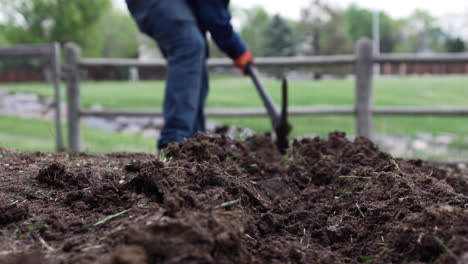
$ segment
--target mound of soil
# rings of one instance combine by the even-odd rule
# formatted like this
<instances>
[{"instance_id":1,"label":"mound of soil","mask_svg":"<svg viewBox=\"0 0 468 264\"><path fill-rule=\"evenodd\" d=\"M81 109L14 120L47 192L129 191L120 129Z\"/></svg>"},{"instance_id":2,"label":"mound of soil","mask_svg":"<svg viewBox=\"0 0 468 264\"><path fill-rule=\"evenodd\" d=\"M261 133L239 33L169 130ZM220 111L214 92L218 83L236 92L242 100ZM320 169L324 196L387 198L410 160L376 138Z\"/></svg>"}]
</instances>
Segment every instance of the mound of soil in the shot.
<instances>
[{"instance_id":1,"label":"mound of soil","mask_svg":"<svg viewBox=\"0 0 468 264\"><path fill-rule=\"evenodd\" d=\"M31 153L1 150L0 168L0 263L309 263L468 263L468 208L467 187L468 171L465 166L432 165L420 160L400 160L380 151L372 142L364 138L349 142L343 133L334 132L326 139L315 138L295 141L286 155L280 155L269 135L260 135L241 141L222 136L201 133L186 142L170 145L159 160L151 155L120 153L98 155Z\"/></svg>"}]
</instances>

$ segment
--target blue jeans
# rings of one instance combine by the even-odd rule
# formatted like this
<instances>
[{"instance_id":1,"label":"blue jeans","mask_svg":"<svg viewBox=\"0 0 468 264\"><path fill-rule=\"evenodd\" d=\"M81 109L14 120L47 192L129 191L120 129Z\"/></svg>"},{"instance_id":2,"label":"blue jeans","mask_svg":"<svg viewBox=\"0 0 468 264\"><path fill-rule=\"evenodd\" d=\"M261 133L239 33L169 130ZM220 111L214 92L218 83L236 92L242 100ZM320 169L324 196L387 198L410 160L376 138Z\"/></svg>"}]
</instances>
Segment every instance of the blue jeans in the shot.
<instances>
[{"instance_id":1,"label":"blue jeans","mask_svg":"<svg viewBox=\"0 0 468 264\"><path fill-rule=\"evenodd\" d=\"M207 44L206 39L198 26L196 18L187 0L145 0L145 8L130 10L141 30L155 39L168 63L168 69L163 110L165 122L158 143L158 149L166 147L171 142L180 142L195 135L197 131L205 131L205 120L204 107L208 91L209 80L206 62L207 52ZM141 12L147 12L143 16Z\"/></svg>"}]
</instances>

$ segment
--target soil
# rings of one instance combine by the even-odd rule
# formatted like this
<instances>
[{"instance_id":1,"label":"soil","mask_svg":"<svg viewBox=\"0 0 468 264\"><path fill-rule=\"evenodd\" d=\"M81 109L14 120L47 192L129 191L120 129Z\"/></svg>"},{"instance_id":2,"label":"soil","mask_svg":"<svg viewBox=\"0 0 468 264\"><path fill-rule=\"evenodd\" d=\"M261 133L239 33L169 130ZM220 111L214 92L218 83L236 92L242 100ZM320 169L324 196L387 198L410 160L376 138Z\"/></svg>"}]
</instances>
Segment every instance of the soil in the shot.
<instances>
[{"instance_id":1,"label":"soil","mask_svg":"<svg viewBox=\"0 0 468 264\"><path fill-rule=\"evenodd\" d=\"M296 141L285 155L280 154L269 135L260 135L241 141L228 138L222 135L199 134L194 138L179 144L171 144L160 158L145 154L119 153L95 155L76 153L32 153L0 149L0 263L241 263L458 263L468 263L468 171L465 166L432 165L420 160L400 160L380 151L371 141L364 138L349 142L343 133L334 132L326 139L313 138Z\"/></svg>"}]
</instances>

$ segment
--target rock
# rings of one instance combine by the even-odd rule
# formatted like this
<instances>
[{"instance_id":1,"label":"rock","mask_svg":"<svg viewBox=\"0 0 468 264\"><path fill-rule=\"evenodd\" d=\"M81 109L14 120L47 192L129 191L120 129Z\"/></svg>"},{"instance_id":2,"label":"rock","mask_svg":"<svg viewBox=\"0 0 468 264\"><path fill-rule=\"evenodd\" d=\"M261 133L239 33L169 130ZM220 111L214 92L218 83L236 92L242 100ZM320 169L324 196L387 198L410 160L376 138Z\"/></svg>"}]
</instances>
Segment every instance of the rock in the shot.
<instances>
[{"instance_id":1,"label":"rock","mask_svg":"<svg viewBox=\"0 0 468 264\"><path fill-rule=\"evenodd\" d=\"M140 118L136 118L131 120L131 122L142 127L150 127L152 123L152 119L148 117L142 117Z\"/></svg>"},{"instance_id":2,"label":"rock","mask_svg":"<svg viewBox=\"0 0 468 264\"><path fill-rule=\"evenodd\" d=\"M3 97L9 96L10 94L9 90L6 88L0 88L0 98Z\"/></svg>"},{"instance_id":3,"label":"rock","mask_svg":"<svg viewBox=\"0 0 468 264\"><path fill-rule=\"evenodd\" d=\"M416 134L416 138L424 141L429 142L433 140L433 136L431 134L423 133L422 134L421 132Z\"/></svg>"},{"instance_id":4,"label":"rock","mask_svg":"<svg viewBox=\"0 0 468 264\"><path fill-rule=\"evenodd\" d=\"M16 114L15 115L15 116L23 118L38 119L40 119L42 116L41 112L24 112Z\"/></svg>"},{"instance_id":5,"label":"rock","mask_svg":"<svg viewBox=\"0 0 468 264\"><path fill-rule=\"evenodd\" d=\"M164 124L164 119L162 118L154 118L151 120L150 127L155 128L162 128Z\"/></svg>"},{"instance_id":6,"label":"rock","mask_svg":"<svg viewBox=\"0 0 468 264\"><path fill-rule=\"evenodd\" d=\"M128 125L129 123L128 119L127 117L119 116L114 120L120 125Z\"/></svg>"},{"instance_id":7,"label":"rock","mask_svg":"<svg viewBox=\"0 0 468 264\"><path fill-rule=\"evenodd\" d=\"M137 125L142 127L146 127L150 126L152 122L151 118L143 117L139 118L131 117L126 117L120 116L116 118L116 122L121 125Z\"/></svg>"},{"instance_id":8,"label":"rock","mask_svg":"<svg viewBox=\"0 0 468 264\"><path fill-rule=\"evenodd\" d=\"M30 103L34 102L38 102L39 100L39 99L38 95L34 94L26 94L18 93L12 96L13 97L12 99L18 102L25 103L31 102Z\"/></svg>"},{"instance_id":9,"label":"rock","mask_svg":"<svg viewBox=\"0 0 468 264\"><path fill-rule=\"evenodd\" d=\"M155 129L147 128L149 129L144 129L142 132L142 136L146 138L155 139L159 137L160 135L160 131Z\"/></svg>"},{"instance_id":10,"label":"rock","mask_svg":"<svg viewBox=\"0 0 468 264\"><path fill-rule=\"evenodd\" d=\"M40 100L40 102L44 107L49 108L54 108L55 106L55 99L51 98L44 98Z\"/></svg>"},{"instance_id":11,"label":"rock","mask_svg":"<svg viewBox=\"0 0 468 264\"><path fill-rule=\"evenodd\" d=\"M14 113L18 111L18 105L16 101L11 99L13 97L11 96L7 96L7 97L3 99L2 105L3 111L7 113Z\"/></svg>"},{"instance_id":12,"label":"rock","mask_svg":"<svg viewBox=\"0 0 468 264\"><path fill-rule=\"evenodd\" d=\"M120 132L126 134L140 134L142 132L142 128L140 126L133 124L131 124L123 128Z\"/></svg>"},{"instance_id":13,"label":"rock","mask_svg":"<svg viewBox=\"0 0 468 264\"><path fill-rule=\"evenodd\" d=\"M422 151L427 150L428 146L428 143L426 141L419 139L417 139L413 141L411 145L413 149L420 151Z\"/></svg>"},{"instance_id":14,"label":"rock","mask_svg":"<svg viewBox=\"0 0 468 264\"><path fill-rule=\"evenodd\" d=\"M118 131L118 130L120 126L115 121L104 118L98 117L88 117L87 120L87 125L92 128L98 129L106 131Z\"/></svg>"},{"instance_id":15,"label":"rock","mask_svg":"<svg viewBox=\"0 0 468 264\"><path fill-rule=\"evenodd\" d=\"M434 140L435 143L448 145L449 144L455 140L457 138L453 135L449 134L443 134L436 136Z\"/></svg>"},{"instance_id":16,"label":"rock","mask_svg":"<svg viewBox=\"0 0 468 264\"><path fill-rule=\"evenodd\" d=\"M210 133L215 133L216 129L221 126L221 125L215 122L209 121L210 122L206 122L206 131Z\"/></svg>"},{"instance_id":17,"label":"rock","mask_svg":"<svg viewBox=\"0 0 468 264\"><path fill-rule=\"evenodd\" d=\"M47 109L43 106L43 105L37 102L33 103L28 103L22 104L17 106L21 112L45 112L43 111Z\"/></svg>"}]
</instances>

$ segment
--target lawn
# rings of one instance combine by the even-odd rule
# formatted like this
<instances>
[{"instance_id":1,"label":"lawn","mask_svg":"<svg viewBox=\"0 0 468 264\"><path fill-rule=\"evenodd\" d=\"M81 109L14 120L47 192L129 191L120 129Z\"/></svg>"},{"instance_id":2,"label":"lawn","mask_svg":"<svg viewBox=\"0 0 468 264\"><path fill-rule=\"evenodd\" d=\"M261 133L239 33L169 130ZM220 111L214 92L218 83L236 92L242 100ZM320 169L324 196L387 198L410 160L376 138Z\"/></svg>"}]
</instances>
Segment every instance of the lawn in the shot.
<instances>
[{"instance_id":1,"label":"lawn","mask_svg":"<svg viewBox=\"0 0 468 264\"><path fill-rule=\"evenodd\" d=\"M468 77L454 76L442 77L421 77L387 78L377 79L374 83L374 100L376 105L385 106L468 106ZM82 103L86 108L96 104L102 104L105 108L136 109L158 109L162 106L164 87L164 82L83 82L81 86ZM352 105L354 101L354 80L325 80L323 81L291 81L289 86L290 100L290 105L295 106L328 105ZM464 117L379 117L375 119L377 134L396 133L414 134L420 132L435 134L446 132L464 135L468 135L468 123ZM262 104L257 93L249 79L239 77L215 76L211 82L211 91L207 103L207 107L261 107ZM292 135L317 134L323 135L332 130L338 129L355 134L354 118L347 116L328 116L324 117L295 117L290 119L294 127ZM249 127L261 132L270 130L270 122L265 118L223 118L215 120L225 124ZM51 86L46 84L0 84L16 92L36 93L43 97L50 97L54 94ZM263 83L274 99L280 102L280 81L268 80ZM65 90L63 86L62 99L65 99Z\"/></svg>"},{"instance_id":2,"label":"lawn","mask_svg":"<svg viewBox=\"0 0 468 264\"><path fill-rule=\"evenodd\" d=\"M0 146L6 148L11 148L34 151L55 151L55 128L54 123L40 120L24 119L12 117L0 116ZM122 151L131 152L155 152L155 141L138 136L132 135L125 135L118 133L112 133L91 129L84 127L82 132L85 139L83 143L83 149L88 152L118 152Z\"/></svg>"}]
</instances>

